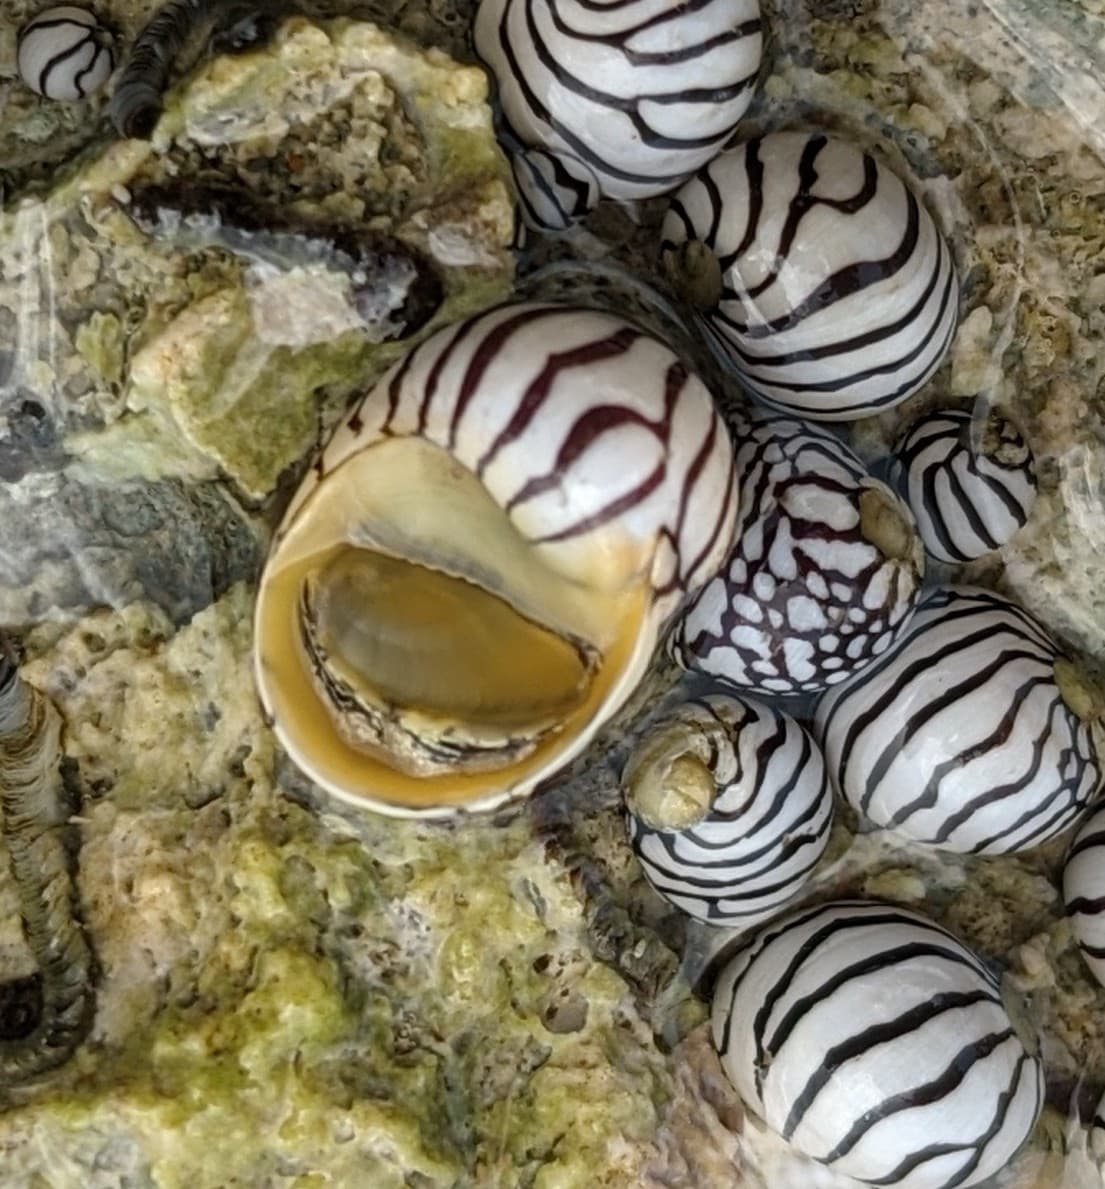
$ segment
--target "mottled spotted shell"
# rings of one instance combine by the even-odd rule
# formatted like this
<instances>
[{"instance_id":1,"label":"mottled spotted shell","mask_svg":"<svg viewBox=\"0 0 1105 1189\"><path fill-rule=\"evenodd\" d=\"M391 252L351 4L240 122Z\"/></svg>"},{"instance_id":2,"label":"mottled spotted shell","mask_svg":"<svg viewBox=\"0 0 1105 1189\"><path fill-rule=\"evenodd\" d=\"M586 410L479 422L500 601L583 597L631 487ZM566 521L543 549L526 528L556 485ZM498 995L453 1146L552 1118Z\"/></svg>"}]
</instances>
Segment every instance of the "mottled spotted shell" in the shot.
<instances>
[{"instance_id":1,"label":"mottled spotted shell","mask_svg":"<svg viewBox=\"0 0 1105 1189\"><path fill-rule=\"evenodd\" d=\"M816 726L837 791L867 820L930 846L976 854L1008 854L1037 846L1071 826L1102 789L1102 764L1095 735L1092 695L1083 677L1035 618L996 592L970 587L937 587L926 594L893 650L848 683L823 695L816 714Z\"/></svg>"},{"instance_id":2,"label":"mottled spotted shell","mask_svg":"<svg viewBox=\"0 0 1105 1189\"><path fill-rule=\"evenodd\" d=\"M801 1152L865 1183L909 1189L964 1189L984 1181L1007 1165L1032 1130L1043 1104L1044 1078L1035 1038L1010 1016L997 981L981 960L949 933L919 915L888 904L852 900L826 903L796 911L754 934L723 970L713 998L712 1031L723 1067L748 1107Z\"/></svg>"},{"instance_id":3,"label":"mottled spotted shell","mask_svg":"<svg viewBox=\"0 0 1105 1189\"><path fill-rule=\"evenodd\" d=\"M971 561L1001 547L1027 522L1036 501L1037 489L1033 455L1022 435L1010 421L997 412L977 418L968 410L940 410L922 417L911 426L895 448L899 485L915 515L926 550L933 557L952 564Z\"/></svg>"},{"instance_id":4,"label":"mottled spotted shell","mask_svg":"<svg viewBox=\"0 0 1105 1189\"><path fill-rule=\"evenodd\" d=\"M958 284L951 252L933 219L911 188L884 164L855 145L821 134L779 132L748 142L717 157L675 195L663 223L661 257L678 288L701 312L705 329L751 391L768 404L816 420L850 420L887 410L916 392L935 372L951 343L958 319Z\"/></svg>"},{"instance_id":5,"label":"mottled spotted shell","mask_svg":"<svg viewBox=\"0 0 1105 1189\"><path fill-rule=\"evenodd\" d=\"M706 388L664 345L622 319L590 310L528 302L500 307L437 332L384 376L344 419L291 502L262 577L256 613L256 671L261 697L283 745L302 771L340 798L387 813L436 816L491 809L526 795L575 757L636 686L674 609L718 568L731 535L735 509L731 441Z\"/></svg>"},{"instance_id":6,"label":"mottled spotted shell","mask_svg":"<svg viewBox=\"0 0 1105 1189\"><path fill-rule=\"evenodd\" d=\"M47 9L34 16L20 31L17 55L19 73L25 84L38 94L54 100L76 100L86 97L101 88L113 70L113 58L110 35L90 11L76 6L62 5Z\"/></svg>"},{"instance_id":7,"label":"mottled spotted shell","mask_svg":"<svg viewBox=\"0 0 1105 1189\"><path fill-rule=\"evenodd\" d=\"M717 693L689 699L652 726L635 747L623 776L630 840L648 881L662 898L689 915L713 925L748 926L776 912L802 888L826 848L833 815L832 796L821 751L802 727L787 714L754 701Z\"/></svg>"},{"instance_id":8,"label":"mottled spotted shell","mask_svg":"<svg viewBox=\"0 0 1105 1189\"><path fill-rule=\"evenodd\" d=\"M750 103L763 49L758 0L710 0L674 5L665 0L481 0L473 29L477 52L495 75L508 142L548 151L564 163L574 158L576 176L594 176L603 197L636 200L670 190L719 151Z\"/></svg>"},{"instance_id":9,"label":"mottled spotted shell","mask_svg":"<svg viewBox=\"0 0 1105 1189\"><path fill-rule=\"evenodd\" d=\"M853 452L829 432L780 415L756 414L738 438L736 467L741 496L733 547L720 572L689 603L673 631L670 646L676 662L734 688L770 694L793 694L819 691L848 679L886 651L913 609L923 573L923 555L908 508L885 484L873 478Z\"/></svg>"}]
</instances>

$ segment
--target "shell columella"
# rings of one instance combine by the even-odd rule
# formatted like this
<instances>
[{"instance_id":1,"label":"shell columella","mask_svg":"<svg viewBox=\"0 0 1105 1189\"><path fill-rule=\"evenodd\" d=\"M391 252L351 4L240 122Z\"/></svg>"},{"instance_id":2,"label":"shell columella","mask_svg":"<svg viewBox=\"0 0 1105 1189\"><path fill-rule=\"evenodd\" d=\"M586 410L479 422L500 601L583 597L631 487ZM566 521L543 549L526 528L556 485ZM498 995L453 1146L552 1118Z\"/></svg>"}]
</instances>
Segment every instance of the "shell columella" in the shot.
<instances>
[{"instance_id":1,"label":"shell columella","mask_svg":"<svg viewBox=\"0 0 1105 1189\"><path fill-rule=\"evenodd\" d=\"M966 410L939 410L921 418L911 426L895 448L900 486L915 516L927 552L939 560L955 564L971 561L1003 546L1028 521L1036 500L1037 488L1033 455L1022 435L1008 419L995 411L979 419Z\"/></svg>"},{"instance_id":2,"label":"shell columella","mask_svg":"<svg viewBox=\"0 0 1105 1189\"><path fill-rule=\"evenodd\" d=\"M821 752L806 731L791 716L757 701L710 693L687 701L647 731L635 748L624 773L629 837L649 883L659 895L686 914L711 924L732 926L751 923L777 910L800 890L826 849L833 815L832 796ZM676 829L656 819L696 819Z\"/></svg>"},{"instance_id":3,"label":"shell columella","mask_svg":"<svg viewBox=\"0 0 1105 1189\"><path fill-rule=\"evenodd\" d=\"M908 508L887 485L872 477L857 456L830 432L782 415L758 414L738 436L735 462L740 492L738 519L732 550L720 572L689 603L674 630L669 644L676 662L735 688L772 694L814 692L844 681L886 650L913 609L923 573L923 556Z\"/></svg>"},{"instance_id":4,"label":"shell columella","mask_svg":"<svg viewBox=\"0 0 1105 1189\"><path fill-rule=\"evenodd\" d=\"M996 592L970 587L937 587L925 596L892 652L845 685L823 695L816 712L816 728L835 787L858 812L877 826L896 830L917 842L959 852L994 855L1027 849L1053 838L1075 822L1101 789L1102 769L1082 676L1035 618Z\"/></svg>"},{"instance_id":5,"label":"shell columella","mask_svg":"<svg viewBox=\"0 0 1105 1189\"><path fill-rule=\"evenodd\" d=\"M953 936L918 914L878 902L839 901L801 909L759 930L732 958L717 981L712 1008L713 1038L725 1071L747 1105L796 1148L838 1172L869 1183L911 1189L962 1189L985 1180L1007 1164L1033 1128L1043 1103L1044 1079L1033 1036L1023 1040L1007 1010L996 980L983 963Z\"/></svg>"},{"instance_id":6,"label":"shell columella","mask_svg":"<svg viewBox=\"0 0 1105 1189\"><path fill-rule=\"evenodd\" d=\"M61 5L44 10L31 19L19 33L17 64L21 79L36 93L50 99L68 101L82 99L100 89L110 76L114 64L110 34L90 10L70 5Z\"/></svg>"},{"instance_id":7,"label":"shell columella","mask_svg":"<svg viewBox=\"0 0 1105 1189\"><path fill-rule=\"evenodd\" d=\"M300 768L335 795L388 812L441 816L497 806L525 795L574 757L635 688L675 607L718 568L731 536L735 511L731 440L706 388L665 345L620 318L586 309L521 302L496 308L436 332L391 369L346 415L294 497L273 545L258 597L256 668L261 697L281 741ZM354 694L357 673L328 664L339 637L361 649L368 638L371 664L397 643L376 638L375 616L403 615L383 599L392 583L422 625L386 629L404 638L389 675L422 709L405 717L395 709L408 695L389 695L367 715ZM540 698L543 681L528 650L533 639L549 652L548 672L576 672L585 695L562 690L571 709L527 716L515 703ZM439 706L446 684L442 664L457 661L452 701L479 697L479 728ZM417 752L418 774L394 775L357 749L364 743L370 752ZM359 602L336 617L331 645L321 638L325 578L332 603L348 588ZM337 549L354 568L372 559L388 581L323 564ZM356 739L335 732L330 718L349 710ZM449 587L431 610L420 609L423 589ZM304 682L316 684L315 699L303 696Z\"/></svg>"},{"instance_id":8,"label":"shell columella","mask_svg":"<svg viewBox=\"0 0 1105 1189\"><path fill-rule=\"evenodd\" d=\"M699 310L710 338L755 396L776 407L819 420L853 420L891 408L917 391L935 372L950 345L958 320L958 281L950 249L922 201L896 173L858 146L820 133L778 132L747 142L718 156L674 195L662 225L661 261L677 286Z\"/></svg>"},{"instance_id":9,"label":"shell columella","mask_svg":"<svg viewBox=\"0 0 1105 1189\"><path fill-rule=\"evenodd\" d=\"M509 145L544 149L566 163L573 159L594 174L603 197L634 200L666 192L711 158L723 145L750 103L763 49L758 0L712 0L675 6L664 0L481 0L474 25L475 50L495 75Z\"/></svg>"}]
</instances>

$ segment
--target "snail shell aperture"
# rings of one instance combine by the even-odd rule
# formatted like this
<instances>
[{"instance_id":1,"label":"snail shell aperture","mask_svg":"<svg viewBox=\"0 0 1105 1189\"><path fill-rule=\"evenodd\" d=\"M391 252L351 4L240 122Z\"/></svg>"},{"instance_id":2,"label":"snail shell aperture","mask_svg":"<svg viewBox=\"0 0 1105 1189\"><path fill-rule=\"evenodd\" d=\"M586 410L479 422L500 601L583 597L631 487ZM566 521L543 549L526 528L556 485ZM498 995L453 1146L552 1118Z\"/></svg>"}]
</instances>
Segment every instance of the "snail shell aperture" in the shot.
<instances>
[{"instance_id":1,"label":"snail shell aperture","mask_svg":"<svg viewBox=\"0 0 1105 1189\"><path fill-rule=\"evenodd\" d=\"M666 346L620 318L569 306L506 305L441 330L407 355L346 416L291 503L262 577L256 612L256 671L261 697L282 743L298 766L327 790L358 805L405 816L491 809L525 795L571 760L634 690L674 609L716 571L730 542L736 501L731 442L707 389Z\"/></svg>"}]
</instances>

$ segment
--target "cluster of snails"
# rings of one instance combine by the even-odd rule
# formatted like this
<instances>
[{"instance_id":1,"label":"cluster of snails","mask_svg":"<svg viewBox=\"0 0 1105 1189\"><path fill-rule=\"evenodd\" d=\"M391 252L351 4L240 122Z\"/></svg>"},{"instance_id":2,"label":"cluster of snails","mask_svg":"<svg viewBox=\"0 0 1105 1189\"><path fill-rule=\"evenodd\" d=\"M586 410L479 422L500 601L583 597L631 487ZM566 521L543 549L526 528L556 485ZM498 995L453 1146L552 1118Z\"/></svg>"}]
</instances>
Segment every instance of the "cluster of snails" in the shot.
<instances>
[{"instance_id":1,"label":"cluster of snails","mask_svg":"<svg viewBox=\"0 0 1105 1189\"><path fill-rule=\"evenodd\" d=\"M659 646L710 685L645 729L622 774L631 842L651 887L693 918L752 930L720 976L714 996L713 1034L724 1068L749 1107L802 1152L862 1181L924 1189L974 1185L1010 1161L1042 1109L1043 1075L1032 1033L984 963L937 925L890 905L845 900L791 909L827 847L835 792L871 827L893 830L916 844L987 856L1037 846L1076 824L1102 791L1101 696L1035 618L993 591L944 584L923 590L925 558L959 564L1000 547L1029 520L1037 487L1031 450L999 412L938 411L908 428L884 483L822 422L847 421L892 409L920 390L939 368L958 326L959 287L952 250L914 187L870 151L827 133L778 131L732 145L761 66L763 32L757 0L617 0L480 0L474 46L496 80L502 134L526 221L535 231L564 232L603 198L626 202L670 192L657 265L714 359L758 404L724 418L704 381L666 344L625 317L573 305L515 301L436 330L395 364L344 416L287 508L258 589L254 668L262 705L290 758L326 791L361 808L403 816L454 817L522 800L563 772L632 695ZM1065 896L1094 973L1105 970L1104 820L1086 823L1070 853ZM28 70L45 93L51 79L34 21L23 36ZM792 715L794 695L819 697L810 731ZM177 0L172 12L199 13L200 0Z\"/></svg>"}]
</instances>

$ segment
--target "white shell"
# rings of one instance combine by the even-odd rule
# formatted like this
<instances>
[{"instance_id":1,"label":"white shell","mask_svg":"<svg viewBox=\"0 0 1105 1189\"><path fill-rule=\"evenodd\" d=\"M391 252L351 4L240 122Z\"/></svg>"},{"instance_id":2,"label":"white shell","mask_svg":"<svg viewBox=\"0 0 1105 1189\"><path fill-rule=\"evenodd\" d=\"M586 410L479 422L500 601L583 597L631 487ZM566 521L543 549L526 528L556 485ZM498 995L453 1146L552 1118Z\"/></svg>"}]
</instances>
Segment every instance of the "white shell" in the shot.
<instances>
[{"instance_id":1,"label":"white shell","mask_svg":"<svg viewBox=\"0 0 1105 1189\"><path fill-rule=\"evenodd\" d=\"M74 100L86 97L103 86L113 70L113 57L108 34L90 11L70 5L63 5L48 9L36 15L20 32L18 48L18 70L25 84L38 94L57 100Z\"/></svg>"},{"instance_id":2,"label":"white shell","mask_svg":"<svg viewBox=\"0 0 1105 1189\"><path fill-rule=\"evenodd\" d=\"M896 448L901 486L914 513L925 548L934 558L951 563L968 562L1003 546L1028 520L1036 500L1037 488L1032 453L1018 430L1000 413L977 419L965 410L939 410L920 419L906 433Z\"/></svg>"},{"instance_id":3,"label":"white shell","mask_svg":"<svg viewBox=\"0 0 1105 1189\"><path fill-rule=\"evenodd\" d=\"M789 715L755 702L716 693L688 701L656 725L659 732L686 727L686 748L707 765L715 783L715 798L700 821L681 830L656 829L630 808L627 816L630 840L650 884L665 900L692 917L717 925L748 925L779 909L802 888L828 844L833 812L832 795L820 750L802 727ZM628 789L653 733L639 743L627 768Z\"/></svg>"},{"instance_id":4,"label":"white shell","mask_svg":"<svg viewBox=\"0 0 1105 1189\"><path fill-rule=\"evenodd\" d=\"M475 50L496 76L501 107L511 136L523 144L577 158L596 175L604 197L637 200L670 190L719 151L750 103L763 49L758 0L705 0L701 3L674 5L665 0L481 0L474 25Z\"/></svg>"},{"instance_id":5,"label":"white shell","mask_svg":"<svg viewBox=\"0 0 1105 1189\"><path fill-rule=\"evenodd\" d=\"M958 285L951 253L930 214L909 187L890 169L857 146L820 134L781 132L753 140L720 155L675 194L663 223L661 252L669 269L686 241L705 244L721 266L721 299L708 303L703 320L719 348L754 394L769 404L817 420L849 420L889 409L917 391L937 369L952 339L958 318Z\"/></svg>"},{"instance_id":6,"label":"white shell","mask_svg":"<svg viewBox=\"0 0 1105 1189\"><path fill-rule=\"evenodd\" d=\"M917 842L959 852L998 854L1028 849L1060 834L1093 801L1101 786L1101 763L1090 726L1064 701L1057 678L1058 668L1071 665L1035 618L995 592L969 587L941 587L927 593L892 652L840 688L828 692L817 707L816 726L834 785L853 807L877 826L895 829Z\"/></svg>"},{"instance_id":7,"label":"white shell","mask_svg":"<svg viewBox=\"0 0 1105 1189\"><path fill-rule=\"evenodd\" d=\"M759 415L737 442L736 465L741 494L734 546L722 569L688 605L673 633L670 647L677 662L733 687L773 694L819 691L850 678L887 649L914 607L923 573L923 556L908 508L888 486L872 477L854 453L827 431L778 415ZM887 553L863 534L861 508L865 499L899 518L902 541L898 555Z\"/></svg>"},{"instance_id":8,"label":"white shell","mask_svg":"<svg viewBox=\"0 0 1105 1189\"><path fill-rule=\"evenodd\" d=\"M799 1150L849 1177L898 1189L961 1189L981 1182L1007 1164L1033 1128L1043 1102L1044 1081L1041 1063L1026 1049L1003 1004L997 982L980 960L953 936L917 914L890 905L842 900L800 910L754 934L723 971L713 997L713 1035L724 1069L747 1105Z\"/></svg>"},{"instance_id":9,"label":"white shell","mask_svg":"<svg viewBox=\"0 0 1105 1189\"><path fill-rule=\"evenodd\" d=\"M583 217L596 205L599 197L598 183L593 172L578 159L535 149L528 149L510 155L523 220L533 230L563 231Z\"/></svg>"},{"instance_id":10,"label":"white shell","mask_svg":"<svg viewBox=\"0 0 1105 1189\"><path fill-rule=\"evenodd\" d=\"M389 371L345 417L290 504L262 576L256 612L256 672L261 698L284 748L305 773L340 799L395 815L436 816L491 809L522 797L573 759L633 691L653 653L660 633L677 604L716 570L728 544L735 516L731 442L707 389L664 345L620 318L578 308L527 303L504 305L436 332ZM614 591L640 591L641 618L618 629L633 634L601 704L591 718L560 734L541 757L518 774L493 773L486 781L459 790L445 781L422 779L411 804L380 788L380 765L342 751L336 735L322 753L300 728L301 707L311 696L303 680L278 680L273 662L276 635L292 634L290 613L274 602L275 577L310 546L311 516L331 505L357 533L356 489L349 477L361 452L415 440L445 453L479 483L556 580Z\"/></svg>"},{"instance_id":11,"label":"white shell","mask_svg":"<svg viewBox=\"0 0 1105 1189\"><path fill-rule=\"evenodd\" d=\"M1090 1150L1096 1160L1100 1164L1105 1163L1105 1094L1099 1101L1089 1127L1089 1138Z\"/></svg>"},{"instance_id":12,"label":"white shell","mask_svg":"<svg viewBox=\"0 0 1105 1189\"><path fill-rule=\"evenodd\" d=\"M1105 808L1101 808L1088 818L1076 835L1066 858L1063 880L1065 906L1081 951L1088 967L1098 981L1105 986Z\"/></svg>"}]
</instances>

